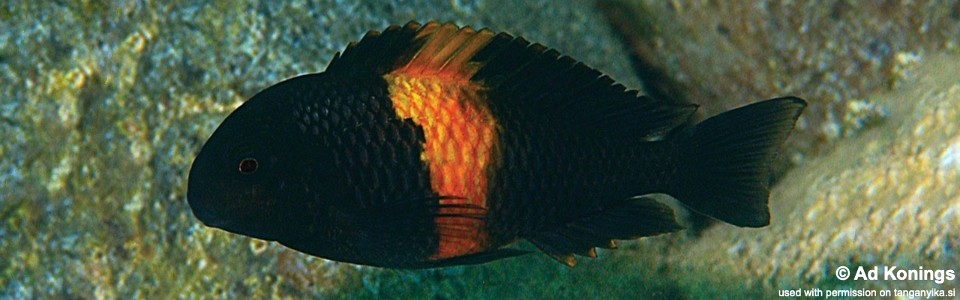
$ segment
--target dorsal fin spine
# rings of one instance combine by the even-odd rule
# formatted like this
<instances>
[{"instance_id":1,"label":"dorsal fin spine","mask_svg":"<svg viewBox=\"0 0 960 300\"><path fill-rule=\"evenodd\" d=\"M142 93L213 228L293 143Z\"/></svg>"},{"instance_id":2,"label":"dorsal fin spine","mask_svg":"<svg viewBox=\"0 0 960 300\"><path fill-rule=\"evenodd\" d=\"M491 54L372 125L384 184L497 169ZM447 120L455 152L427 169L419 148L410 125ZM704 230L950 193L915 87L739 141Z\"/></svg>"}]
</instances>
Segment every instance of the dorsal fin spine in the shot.
<instances>
[{"instance_id":1,"label":"dorsal fin spine","mask_svg":"<svg viewBox=\"0 0 960 300\"><path fill-rule=\"evenodd\" d=\"M474 32L469 36L467 41L458 47L454 53L448 58L440 68L441 73L449 66L466 66L466 67L474 70L480 68L479 64L470 61L471 57L488 44L493 36L492 32L484 29L484 30ZM467 27L470 31L474 30L471 28ZM483 41L474 41L479 39ZM476 73L474 71L470 73Z\"/></svg>"},{"instance_id":2,"label":"dorsal fin spine","mask_svg":"<svg viewBox=\"0 0 960 300\"><path fill-rule=\"evenodd\" d=\"M422 47L411 49L416 51L405 63L401 57L400 65L395 72L416 76L436 76L455 81L465 81L470 79L481 65L469 61L474 56L490 42L494 36L492 32L488 30L477 31L470 27L460 28L450 22L439 26L435 23L430 23L419 30L415 39L424 41Z\"/></svg>"},{"instance_id":3,"label":"dorsal fin spine","mask_svg":"<svg viewBox=\"0 0 960 300\"><path fill-rule=\"evenodd\" d=\"M432 57L428 65L428 69L439 73L443 68L453 57L464 45L475 33L471 28L466 27L458 31L450 32L443 32L449 36L440 46L436 52L430 55ZM455 31L456 28L454 25L450 24Z\"/></svg>"}]
</instances>

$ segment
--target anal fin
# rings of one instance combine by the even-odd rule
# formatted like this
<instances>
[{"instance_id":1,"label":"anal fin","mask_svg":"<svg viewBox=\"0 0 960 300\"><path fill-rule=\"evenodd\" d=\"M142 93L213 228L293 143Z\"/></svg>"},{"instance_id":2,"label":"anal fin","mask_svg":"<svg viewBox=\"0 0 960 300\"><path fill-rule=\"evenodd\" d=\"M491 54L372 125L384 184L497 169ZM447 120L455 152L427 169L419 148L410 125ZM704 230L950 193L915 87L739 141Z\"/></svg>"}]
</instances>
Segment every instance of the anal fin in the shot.
<instances>
[{"instance_id":1,"label":"anal fin","mask_svg":"<svg viewBox=\"0 0 960 300\"><path fill-rule=\"evenodd\" d=\"M562 263L572 267L577 263L573 255L596 257L595 247L608 248L615 248L614 240L624 240L656 235L677 231L683 229L675 220L673 210L668 206L657 201L652 196L641 196L628 199L618 204L607 207L602 210L564 224L552 230L537 233L524 237L542 251Z\"/></svg>"}]
</instances>

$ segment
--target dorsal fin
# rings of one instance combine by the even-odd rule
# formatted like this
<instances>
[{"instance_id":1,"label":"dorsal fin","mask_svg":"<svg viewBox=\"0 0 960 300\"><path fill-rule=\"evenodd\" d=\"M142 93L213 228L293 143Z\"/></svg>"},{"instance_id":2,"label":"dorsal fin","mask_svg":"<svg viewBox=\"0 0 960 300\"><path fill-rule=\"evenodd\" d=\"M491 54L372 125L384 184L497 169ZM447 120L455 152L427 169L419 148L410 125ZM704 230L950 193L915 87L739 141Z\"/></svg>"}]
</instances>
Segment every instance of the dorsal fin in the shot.
<instances>
[{"instance_id":1,"label":"dorsal fin","mask_svg":"<svg viewBox=\"0 0 960 300\"><path fill-rule=\"evenodd\" d=\"M400 60L396 72L416 76L437 76L447 79L457 81L469 80L482 65L470 61L478 51L485 47L494 35L490 30L477 31L469 27L460 28L452 23L439 24L431 22L422 27L418 32L415 39L421 39L425 42L411 55L407 61Z\"/></svg>"},{"instance_id":2,"label":"dorsal fin","mask_svg":"<svg viewBox=\"0 0 960 300\"><path fill-rule=\"evenodd\" d=\"M637 91L629 91L598 71L544 46L504 33L495 34L487 29L478 30L449 23L430 22L423 25L412 21L403 26L390 26L382 33L370 31L359 42L350 44L341 55L336 55L325 72L342 76L353 77L401 73L412 76L435 76L454 81L469 80L479 84L491 105L509 109L526 109L532 113L545 115L572 129L616 133L637 137L655 137L666 133L687 121L695 109L696 105L678 105L638 95Z\"/></svg>"},{"instance_id":3,"label":"dorsal fin","mask_svg":"<svg viewBox=\"0 0 960 300\"><path fill-rule=\"evenodd\" d=\"M500 101L503 106L522 106L541 113L553 114L553 119L574 129L584 129L589 132L624 133L628 136L641 137L657 137L685 123L696 109L696 105L678 105L639 95L636 90L627 91L625 87L616 83L609 77L567 56L561 56L557 51L536 43L532 44L520 37L515 38L502 32L486 47L473 58L484 66L473 76L472 80L482 82L490 94L490 99Z\"/></svg>"},{"instance_id":4,"label":"dorsal fin","mask_svg":"<svg viewBox=\"0 0 960 300\"><path fill-rule=\"evenodd\" d=\"M470 27L461 28L452 23L441 24L433 21L422 26L415 22L411 22L402 27L396 26L389 27L382 33L375 31L368 32L359 42L350 44L342 55L337 55L329 64L326 72L341 75L350 75L367 74L382 75L392 72L400 72L413 76L437 76L453 80L468 80L480 68L479 64L470 61L478 51L485 47L495 34L488 30L475 30Z\"/></svg>"},{"instance_id":5,"label":"dorsal fin","mask_svg":"<svg viewBox=\"0 0 960 300\"><path fill-rule=\"evenodd\" d=\"M386 74L394 69L396 61L411 48L415 48L419 45L414 44L414 38L421 25L411 21L404 26L390 26L382 33L375 31L370 31L358 42L350 43L342 53L337 53L329 64L325 72L339 76L351 78L363 76L380 75Z\"/></svg>"}]
</instances>

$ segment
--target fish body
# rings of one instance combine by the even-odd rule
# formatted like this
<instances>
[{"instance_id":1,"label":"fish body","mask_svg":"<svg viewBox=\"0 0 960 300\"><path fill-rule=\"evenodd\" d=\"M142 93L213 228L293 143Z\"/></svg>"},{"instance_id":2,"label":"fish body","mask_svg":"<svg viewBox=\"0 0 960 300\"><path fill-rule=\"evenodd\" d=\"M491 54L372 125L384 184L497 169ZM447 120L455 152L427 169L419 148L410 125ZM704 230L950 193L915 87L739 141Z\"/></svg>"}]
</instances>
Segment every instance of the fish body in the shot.
<instances>
[{"instance_id":1,"label":"fish body","mask_svg":"<svg viewBox=\"0 0 960 300\"><path fill-rule=\"evenodd\" d=\"M664 102L629 91L597 71L546 47L504 34L433 22L422 25L414 22L369 33L332 60L325 72L294 77L261 91L228 116L200 150L189 174L188 201L195 216L208 226L279 243L308 254L344 262L392 268L423 268L480 263L526 253L506 246L524 238L558 261L574 266L574 255L596 257L595 247L614 248L614 242L681 230L670 208L654 199L651 194L668 194L694 210L738 226L759 227L769 224L767 171L770 160L791 130L806 102L790 96L756 103L718 115L695 125L686 125L696 106Z\"/></svg>"}]
</instances>

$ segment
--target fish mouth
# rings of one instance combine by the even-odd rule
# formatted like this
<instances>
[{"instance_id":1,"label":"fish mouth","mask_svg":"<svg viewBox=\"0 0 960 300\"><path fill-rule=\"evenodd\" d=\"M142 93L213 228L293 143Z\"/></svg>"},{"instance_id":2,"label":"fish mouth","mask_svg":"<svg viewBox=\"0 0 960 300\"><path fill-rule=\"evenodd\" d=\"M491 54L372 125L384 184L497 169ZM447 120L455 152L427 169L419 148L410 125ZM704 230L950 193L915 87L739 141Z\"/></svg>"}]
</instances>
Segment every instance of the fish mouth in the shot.
<instances>
[{"instance_id":1,"label":"fish mouth","mask_svg":"<svg viewBox=\"0 0 960 300\"><path fill-rule=\"evenodd\" d=\"M230 218L226 218L215 210L209 208L209 205L204 205L203 197L198 191L188 188L188 192L187 201L195 218L197 219L207 226L219 228L224 228L231 227L233 223Z\"/></svg>"},{"instance_id":2,"label":"fish mouth","mask_svg":"<svg viewBox=\"0 0 960 300\"><path fill-rule=\"evenodd\" d=\"M198 208L194 208L192 211L195 217L199 220L204 224L211 227L216 227L220 228L222 227L229 226L231 222L227 219L221 218L214 212L210 210L202 209Z\"/></svg>"},{"instance_id":3,"label":"fish mouth","mask_svg":"<svg viewBox=\"0 0 960 300\"><path fill-rule=\"evenodd\" d=\"M206 226L220 228L227 228L233 226L231 218L223 216L221 212L211 208L208 197L210 193L204 190L209 186L209 182L203 179L203 168L197 165L200 158L199 156L194 162L189 175L187 191L187 202L194 216Z\"/></svg>"},{"instance_id":4,"label":"fish mouth","mask_svg":"<svg viewBox=\"0 0 960 300\"><path fill-rule=\"evenodd\" d=\"M198 219L206 226L226 231L232 233L251 237L264 240L275 240L267 231L253 223L239 222L235 219L222 217L213 211L200 208L194 208L192 211L196 218Z\"/></svg>"}]
</instances>

